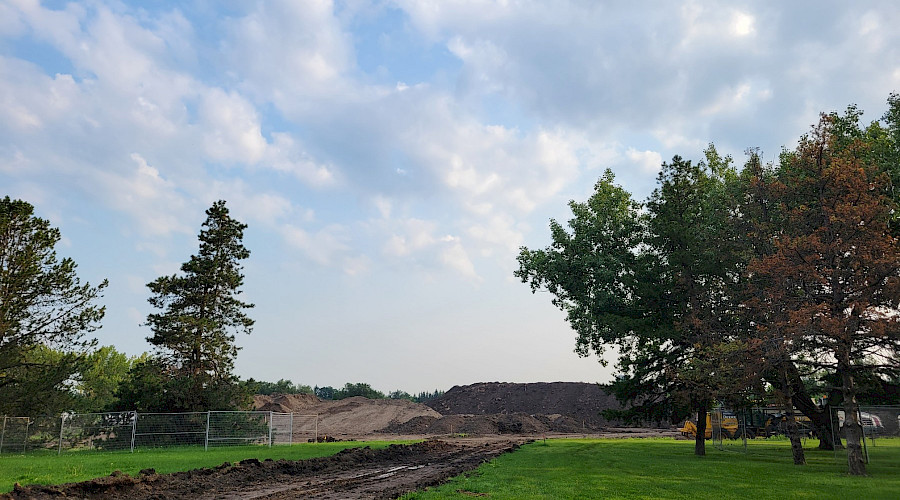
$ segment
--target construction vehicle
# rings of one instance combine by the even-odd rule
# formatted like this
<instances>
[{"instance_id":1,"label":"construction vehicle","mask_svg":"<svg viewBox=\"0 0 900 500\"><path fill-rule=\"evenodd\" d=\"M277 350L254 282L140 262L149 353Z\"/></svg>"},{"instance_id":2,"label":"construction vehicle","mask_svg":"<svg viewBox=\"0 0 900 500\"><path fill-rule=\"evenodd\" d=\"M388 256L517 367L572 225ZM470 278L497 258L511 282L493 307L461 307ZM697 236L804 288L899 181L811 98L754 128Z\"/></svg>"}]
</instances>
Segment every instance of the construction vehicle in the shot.
<instances>
[{"instance_id":1,"label":"construction vehicle","mask_svg":"<svg viewBox=\"0 0 900 500\"><path fill-rule=\"evenodd\" d=\"M711 439L713 430L713 422L721 417L721 427L723 436L733 440L739 437L739 423L737 418L732 412L726 411L721 412L709 412L706 416L706 420L705 439ZM696 423L692 420L688 419L680 430L682 435L694 438L697 433Z\"/></svg>"},{"instance_id":2,"label":"construction vehicle","mask_svg":"<svg viewBox=\"0 0 900 500\"><path fill-rule=\"evenodd\" d=\"M756 409L745 414L739 419L734 412L727 410L717 410L709 412L706 417L707 423L704 438L709 439L713 436L713 423L718 423L716 419L722 419L718 427L722 429L722 438L736 439L741 438L743 434L748 440L757 437L768 437L780 434L787 434L787 420L785 414L775 409ZM800 435L813 436L812 424L808 417L798 413L794 415ZM695 420L686 420L684 426L679 429L684 436L695 437L697 432Z\"/></svg>"}]
</instances>

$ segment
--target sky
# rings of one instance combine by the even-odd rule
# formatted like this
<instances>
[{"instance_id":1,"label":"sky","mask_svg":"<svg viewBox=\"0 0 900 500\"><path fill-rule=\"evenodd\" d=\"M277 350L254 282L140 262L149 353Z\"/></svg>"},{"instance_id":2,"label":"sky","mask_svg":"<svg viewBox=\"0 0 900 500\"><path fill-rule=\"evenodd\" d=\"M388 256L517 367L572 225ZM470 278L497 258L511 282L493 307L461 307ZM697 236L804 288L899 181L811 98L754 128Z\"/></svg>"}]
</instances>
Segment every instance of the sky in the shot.
<instances>
[{"instance_id":1,"label":"sky","mask_svg":"<svg viewBox=\"0 0 900 500\"><path fill-rule=\"evenodd\" d=\"M254 332L238 337L237 375L323 386L365 381L380 390L429 391L478 382L609 381L615 368L574 354L575 335L547 293L534 293L513 276L519 247L541 248L549 245L549 219L569 220L568 200L584 201L606 168L639 200L651 194L660 164L677 154L698 161L709 142L742 164L746 148L757 147L768 161L810 129L819 114L858 104L868 122L882 116L890 92L900 92L900 5L893 1L736 2L486 1L477 0L367 1L76 1L0 0L0 194L28 201L63 234L57 253L75 259L82 281L110 280L102 302L108 309L96 339L134 356L148 350L149 281L175 272L198 248L197 236L209 205L222 198L235 218L247 224L244 299L253 303Z\"/></svg>"}]
</instances>

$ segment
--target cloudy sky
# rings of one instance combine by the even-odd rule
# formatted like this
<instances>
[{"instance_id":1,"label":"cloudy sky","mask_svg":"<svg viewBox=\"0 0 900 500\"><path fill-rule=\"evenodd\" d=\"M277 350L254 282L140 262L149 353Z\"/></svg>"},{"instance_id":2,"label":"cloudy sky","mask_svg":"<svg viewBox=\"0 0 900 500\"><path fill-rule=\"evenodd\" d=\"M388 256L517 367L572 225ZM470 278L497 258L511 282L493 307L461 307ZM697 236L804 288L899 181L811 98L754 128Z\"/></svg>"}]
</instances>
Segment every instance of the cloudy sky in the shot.
<instances>
[{"instance_id":1,"label":"cloudy sky","mask_svg":"<svg viewBox=\"0 0 900 500\"><path fill-rule=\"evenodd\" d=\"M652 191L660 162L676 154L697 159L709 141L741 161L746 147L759 147L768 160L807 131L819 113L859 104L868 120L880 118L889 94L900 90L900 7L893 1L738 2L464 1L157 1L149 2L0 0L0 194L29 201L64 234L59 253L77 260L81 277L94 283L108 277L107 312L98 340L134 355L147 350L148 281L173 272L198 249L196 236L210 203L224 198L236 218L248 224L245 298L254 303L255 332L239 338L238 375L266 380L287 379L316 386L366 381L381 390L432 390L481 381L608 381L611 370L574 354L574 336L546 293L534 294L512 276L518 247L547 245L549 218L567 219L567 200L583 200L606 167L639 199Z\"/></svg>"}]
</instances>

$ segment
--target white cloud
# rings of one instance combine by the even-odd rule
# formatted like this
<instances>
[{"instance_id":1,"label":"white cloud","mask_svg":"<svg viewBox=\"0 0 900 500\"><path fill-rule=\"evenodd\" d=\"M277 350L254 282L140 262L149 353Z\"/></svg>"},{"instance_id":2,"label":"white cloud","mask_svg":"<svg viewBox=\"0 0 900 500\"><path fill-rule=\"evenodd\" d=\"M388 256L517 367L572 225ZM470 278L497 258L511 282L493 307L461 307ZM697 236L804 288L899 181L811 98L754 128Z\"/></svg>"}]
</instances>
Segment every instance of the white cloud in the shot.
<instances>
[{"instance_id":1,"label":"white cloud","mask_svg":"<svg viewBox=\"0 0 900 500\"><path fill-rule=\"evenodd\" d=\"M329 225L315 232L308 231L293 224L285 224L280 229L285 240L292 246L303 252L306 257L319 265L331 266L340 261L340 256L345 255L351 248L346 228L337 224Z\"/></svg>"},{"instance_id":2,"label":"white cloud","mask_svg":"<svg viewBox=\"0 0 900 500\"><path fill-rule=\"evenodd\" d=\"M325 97L334 95L344 89L343 76L353 65L354 52L351 38L343 30L334 12L332 1L318 0L301 3L284 0L257 3L250 13L231 22L230 30L233 36L223 43L230 64L242 86L260 99L273 102L286 109L306 108L307 99L296 99L297 95Z\"/></svg>"},{"instance_id":3,"label":"white cloud","mask_svg":"<svg viewBox=\"0 0 900 500\"><path fill-rule=\"evenodd\" d=\"M659 152L646 150L647 151L639 151L633 148L629 148L625 154L627 159L638 167L641 172L648 174L654 174L659 171L662 163L662 157Z\"/></svg>"},{"instance_id":4,"label":"white cloud","mask_svg":"<svg viewBox=\"0 0 900 500\"><path fill-rule=\"evenodd\" d=\"M219 89L211 89L202 96L200 111L201 122L205 130L204 137L204 145L207 155L214 160L226 162L240 162L254 165L261 160L266 152L267 142L262 136L260 122L254 107L245 99L233 92L227 93Z\"/></svg>"},{"instance_id":5,"label":"white cloud","mask_svg":"<svg viewBox=\"0 0 900 500\"><path fill-rule=\"evenodd\" d=\"M404 257L433 245L439 240L433 235L438 226L432 221L427 221L413 218L400 221L397 223L396 232L389 237L383 248L383 253L388 256L393 257Z\"/></svg>"},{"instance_id":6,"label":"white cloud","mask_svg":"<svg viewBox=\"0 0 900 500\"><path fill-rule=\"evenodd\" d=\"M161 176L159 171L148 163L140 154L134 153L129 156L136 166L123 175L112 171L99 171L95 173L98 184L109 199L110 204L118 210L128 213L139 225L139 234L151 238L168 235L174 232L189 234L194 230L184 223L182 215L186 211L187 204L172 183Z\"/></svg>"},{"instance_id":7,"label":"white cloud","mask_svg":"<svg viewBox=\"0 0 900 500\"><path fill-rule=\"evenodd\" d=\"M481 282L482 280L476 272L473 264L458 238L451 236L446 236L441 239L444 244L441 254L441 261L464 277L475 282Z\"/></svg>"},{"instance_id":8,"label":"white cloud","mask_svg":"<svg viewBox=\"0 0 900 500\"><path fill-rule=\"evenodd\" d=\"M339 184L341 176L337 168L333 165L317 163L289 133L272 133L273 143L268 146L264 160L265 165L276 170L290 173L307 184L314 187L324 187Z\"/></svg>"}]
</instances>

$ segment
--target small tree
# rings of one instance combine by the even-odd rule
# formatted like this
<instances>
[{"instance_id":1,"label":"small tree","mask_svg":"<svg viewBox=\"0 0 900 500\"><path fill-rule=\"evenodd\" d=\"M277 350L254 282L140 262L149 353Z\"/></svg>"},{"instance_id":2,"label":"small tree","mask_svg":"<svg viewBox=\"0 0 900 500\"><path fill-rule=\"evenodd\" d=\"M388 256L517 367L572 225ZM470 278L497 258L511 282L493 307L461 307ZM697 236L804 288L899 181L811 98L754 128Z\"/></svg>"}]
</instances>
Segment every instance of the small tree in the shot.
<instances>
[{"instance_id":1,"label":"small tree","mask_svg":"<svg viewBox=\"0 0 900 500\"><path fill-rule=\"evenodd\" d=\"M69 391L64 385L77 368L80 355L95 343L86 335L97 329L105 311L104 307L95 304L107 282L94 287L87 283L82 285L76 273L76 265L70 257L58 261L54 248L61 236L59 230L50 226L49 222L34 215L34 208L27 201L11 200L8 196L0 200L0 413L14 414L18 413L29 414L62 411L71 401L64 397ZM60 356L46 355L55 348L62 352Z\"/></svg>"},{"instance_id":2,"label":"small tree","mask_svg":"<svg viewBox=\"0 0 900 500\"><path fill-rule=\"evenodd\" d=\"M165 367L174 377L169 386L173 409L192 410L223 409L243 405L249 396L243 390L222 399L240 385L232 372L238 348L235 344L235 332L250 333L254 322L244 311L254 306L238 299L243 281L241 261L247 259L251 253L242 245L243 233L247 226L230 217L224 201L217 201L206 211L207 217L199 234L200 246L199 253L181 266L182 275L163 276L148 284L151 291L150 304L162 312L148 315L147 322L153 333L147 340L156 347ZM241 386L250 391L250 386Z\"/></svg>"}]
</instances>

